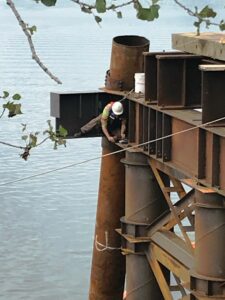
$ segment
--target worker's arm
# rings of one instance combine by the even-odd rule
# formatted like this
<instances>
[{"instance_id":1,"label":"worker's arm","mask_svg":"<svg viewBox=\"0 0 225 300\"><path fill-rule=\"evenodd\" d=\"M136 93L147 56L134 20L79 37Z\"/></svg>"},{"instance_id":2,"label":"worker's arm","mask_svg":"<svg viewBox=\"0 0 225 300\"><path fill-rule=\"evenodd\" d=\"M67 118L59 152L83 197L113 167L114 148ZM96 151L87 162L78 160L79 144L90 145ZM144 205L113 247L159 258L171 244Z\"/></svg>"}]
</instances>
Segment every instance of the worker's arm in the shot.
<instances>
[{"instance_id":1,"label":"worker's arm","mask_svg":"<svg viewBox=\"0 0 225 300\"><path fill-rule=\"evenodd\" d=\"M102 130L107 139L111 142L115 142L114 138L109 134L107 127L108 120L109 114L111 108L111 104L107 104L104 109L101 116L101 124Z\"/></svg>"},{"instance_id":2,"label":"worker's arm","mask_svg":"<svg viewBox=\"0 0 225 300\"><path fill-rule=\"evenodd\" d=\"M123 119L121 125L121 138L124 139L125 139L126 124L126 119Z\"/></svg>"},{"instance_id":3,"label":"worker's arm","mask_svg":"<svg viewBox=\"0 0 225 300\"><path fill-rule=\"evenodd\" d=\"M101 124L102 130L107 139L111 142L115 142L114 138L109 134L107 127L107 119L101 118Z\"/></svg>"}]
</instances>

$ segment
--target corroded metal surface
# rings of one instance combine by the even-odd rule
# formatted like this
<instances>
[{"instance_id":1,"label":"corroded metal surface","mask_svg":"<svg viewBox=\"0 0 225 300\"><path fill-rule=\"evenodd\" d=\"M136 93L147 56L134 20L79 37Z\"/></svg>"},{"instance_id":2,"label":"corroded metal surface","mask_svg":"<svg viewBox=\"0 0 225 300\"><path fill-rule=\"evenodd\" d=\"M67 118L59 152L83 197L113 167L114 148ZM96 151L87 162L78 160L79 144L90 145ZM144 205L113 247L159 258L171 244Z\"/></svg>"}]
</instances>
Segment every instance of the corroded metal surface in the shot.
<instances>
[{"instance_id":1,"label":"corroded metal surface","mask_svg":"<svg viewBox=\"0 0 225 300\"><path fill-rule=\"evenodd\" d=\"M108 238L108 247L119 248L120 246L120 237L115 231L116 228L120 227L120 219L124 214L124 168L120 161L124 155L119 153L115 155L109 156L102 159L97 210L95 233L95 238L100 243L107 246L107 242L106 233ZM121 300L123 295L125 275L125 257L121 254L120 250L113 250L98 251L94 243L93 252L90 286L89 297L90 300ZM119 149L104 138L102 144L103 148L102 153L104 155ZM99 246L100 250L104 248L104 247Z\"/></svg>"},{"instance_id":2,"label":"corroded metal surface","mask_svg":"<svg viewBox=\"0 0 225 300\"><path fill-rule=\"evenodd\" d=\"M225 198L215 193L201 193L196 190L196 223L195 227L196 233L196 272L200 274L200 275L209 276L216 278L225 278L225 257L224 253L225 249Z\"/></svg>"},{"instance_id":3,"label":"corroded metal surface","mask_svg":"<svg viewBox=\"0 0 225 300\"><path fill-rule=\"evenodd\" d=\"M125 220L136 225L136 230L138 224L149 223L164 211L167 210L167 205L162 196L160 189L148 164L146 158L143 154L132 152L127 152L126 157L124 161L126 173L125 180ZM141 253L134 248L132 253L127 254L126 259L126 274L127 300L140 300L138 299L146 300L151 298L156 300L158 299L162 299L162 295L152 271L148 265L146 257ZM135 236L137 232L135 231L132 233L127 225L122 232L123 239L125 239L124 235L128 233L131 236ZM133 241L128 241L132 244L135 243L135 238ZM144 249L144 247L139 249Z\"/></svg>"},{"instance_id":4,"label":"corroded metal surface","mask_svg":"<svg viewBox=\"0 0 225 300\"><path fill-rule=\"evenodd\" d=\"M126 195L125 202L125 216L126 220L134 222L139 222L148 223L150 222L168 208L168 207L162 196L160 189L148 164L146 156L142 154L133 152L126 152L126 156L124 161L126 173L125 181L126 179L125 190Z\"/></svg>"},{"instance_id":5,"label":"corroded metal surface","mask_svg":"<svg viewBox=\"0 0 225 300\"><path fill-rule=\"evenodd\" d=\"M142 73L144 70L144 59L142 53L149 50L149 46L150 42L146 38L139 36L127 35L129 36L120 36L114 37L112 45L112 49L110 67L109 73L106 79L106 87L113 90L130 90L134 88L134 73Z\"/></svg>"},{"instance_id":6,"label":"corroded metal surface","mask_svg":"<svg viewBox=\"0 0 225 300\"><path fill-rule=\"evenodd\" d=\"M201 107L201 73L197 66L201 63L201 56L194 56L186 54L172 55L165 55L158 55L156 56L158 64L158 82L157 97L158 105L164 108L175 107Z\"/></svg>"},{"instance_id":7,"label":"corroded metal surface","mask_svg":"<svg viewBox=\"0 0 225 300\"><path fill-rule=\"evenodd\" d=\"M112 230L116 228L122 239L123 252L127 255L127 300L151 299L173 299L173 290L180 291L180 299L204 300L215 299L225 299L225 257L224 253L225 219L225 133L224 120L214 124L215 119L225 117L225 107L224 103L225 91L224 85L225 75L221 62L186 54L154 53L145 55L146 87L146 99L134 93L129 94L124 102L128 113L128 145L118 145L126 151L125 167L126 171L126 180L121 182L120 164L118 160L110 159L102 162L101 181L99 192L99 204L97 216L96 233L100 242L105 241L105 230ZM52 113L56 118L57 129L62 124L68 125L71 133L78 128L81 122L93 113L102 109L103 104L114 96L118 99L127 95L123 92L104 89L104 93L83 95L78 94L65 96L58 94L52 94ZM124 263L119 253L99 253L94 249L91 290L92 299L121 299L124 274ZM123 77L114 79L128 82L132 88L130 73L134 72L131 65L129 70L123 67ZM126 190L126 204L125 217L121 218L121 230L118 222L121 215L121 200L124 196L123 183ZM118 58L110 66L119 74L122 63L128 63ZM168 282L168 271L175 275L176 286ZM127 49L118 49L116 44L112 52L128 55ZM118 189L121 194L115 198L110 194ZM119 245L118 239L113 234L113 246ZM187 109L201 105L202 111ZM189 186L191 192L184 191L183 183ZM108 171L115 168L118 178ZM106 277L103 270L110 264ZM208 63L199 69L198 64L203 62ZM104 154L109 152L108 146L102 150ZM172 197L174 192L177 196L177 202ZM146 162L152 166L154 175ZM203 124L212 120L213 124ZM165 207L166 200L170 208ZM143 54L138 53L140 60ZM190 224L184 224L184 220Z\"/></svg>"},{"instance_id":8,"label":"corroded metal surface","mask_svg":"<svg viewBox=\"0 0 225 300\"><path fill-rule=\"evenodd\" d=\"M225 79L225 70L212 71L202 68L202 110L203 108L202 117L202 122L204 123L208 122L224 117L224 101L225 87L224 83ZM212 126L225 126L225 120L221 120L212 124Z\"/></svg>"},{"instance_id":9,"label":"corroded metal surface","mask_svg":"<svg viewBox=\"0 0 225 300\"><path fill-rule=\"evenodd\" d=\"M97 117L102 111L105 105L110 101L114 100L119 100L121 97L118 95L113 95L106 93L98 91L95 92L91 91L90 92L76 93L69 92L67 93L51 93L51 116L56 117L56 129L58 129L60 125L67 129L68 133L68 137L70 137L80 130L80 128L88 122L94 117ZM100 136L101 134L99 130L95 129L86 136Z\"/></svg>"}]
</instances>

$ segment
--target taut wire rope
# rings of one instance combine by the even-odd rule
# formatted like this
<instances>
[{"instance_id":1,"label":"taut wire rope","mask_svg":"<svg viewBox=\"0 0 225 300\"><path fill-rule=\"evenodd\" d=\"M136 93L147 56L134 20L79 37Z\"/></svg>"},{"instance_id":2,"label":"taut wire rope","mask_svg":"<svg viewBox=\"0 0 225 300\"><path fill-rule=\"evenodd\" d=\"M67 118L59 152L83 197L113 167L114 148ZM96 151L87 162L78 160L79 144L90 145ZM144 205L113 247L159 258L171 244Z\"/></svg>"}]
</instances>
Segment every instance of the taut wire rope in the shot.
<instances>
[{"instance_id":1,"label":"taut wire rope","mask_svg":"<svg viewBox=\"0 0 225 300\"><path fill-rule=\"evenodd\" d=\"M153 143L168 138L194 130L200 128L207 126L214 123L219 122L225 119L225 117L223 117L204 123L205 124L200 124L190 128L180 131L161 137L155 139L131 146L109 153L95 157L79 162L74 163L61 167L50 170L25 177L19 178L18 179L6 182L0 184L0 187L3 186L11 185L12 184L30 179L48 174L58 171L66 169L72 167L80 165L96 160L100 159L129 150L144 146L145 145Z\"/></svg>"}]
</instances>

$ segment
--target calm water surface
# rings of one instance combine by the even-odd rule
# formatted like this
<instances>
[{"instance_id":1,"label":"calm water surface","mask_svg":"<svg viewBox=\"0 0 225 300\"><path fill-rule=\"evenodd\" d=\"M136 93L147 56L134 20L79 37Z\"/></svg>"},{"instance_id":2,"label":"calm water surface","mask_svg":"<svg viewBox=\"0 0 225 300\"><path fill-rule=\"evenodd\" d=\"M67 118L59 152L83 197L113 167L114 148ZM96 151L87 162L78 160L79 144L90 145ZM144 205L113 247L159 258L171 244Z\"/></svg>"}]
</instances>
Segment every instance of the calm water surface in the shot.
<instances>
[{"instance_id":1,"label":"calm water surface","mask_svg":"<svg viewBox=\"0 0 225 300\"><path fill-rule=\"evenodd\" d=\"M18 300L22 299L35 300L86 300L88 296L89 279L97 196L100 162L96 160L85 164L20 182L0 187L0 300ZM39 54L48 67L63 81L63 85L59 86L50 80L36 65L32 60L25 37L19 28L10 10L0 0L0 34L1 38L0 59L0 90L8 90L13 93L18 92L23 96L23 115L9 120L3 117L0 124L0 140L20 144L21 127L19 123L26 123L31 131L46 129L46 120L50 119L49 102L49 92L54 91L83 91L96 90L104 84L105 71L109 68L112 37L127 34L142 35L151 40L151 50L171 50L170 35L174 32L192 31L192 21L168 1L165 1L165 8L162 12L163 17L154 23L147 23L136 20L132 11L126 11L124 19L119 20L112 14L105 15L102 27L98 27L90 15L81 14L78 8L69 1L58 1L59 5L54 8L46 8L27 0L21 1L17 0L17 4L23 17L29 25L37 24L38 32L33 36ZM101 155L100 138L67 141L67 149L52 150L52 146L47 143L33 152L28 162L21 161L17 149L0 146L0 183L8 182L13 180L85 160ZM186 3L192 4L196 1L186 1Z\"/></svg>"}]
</instances>

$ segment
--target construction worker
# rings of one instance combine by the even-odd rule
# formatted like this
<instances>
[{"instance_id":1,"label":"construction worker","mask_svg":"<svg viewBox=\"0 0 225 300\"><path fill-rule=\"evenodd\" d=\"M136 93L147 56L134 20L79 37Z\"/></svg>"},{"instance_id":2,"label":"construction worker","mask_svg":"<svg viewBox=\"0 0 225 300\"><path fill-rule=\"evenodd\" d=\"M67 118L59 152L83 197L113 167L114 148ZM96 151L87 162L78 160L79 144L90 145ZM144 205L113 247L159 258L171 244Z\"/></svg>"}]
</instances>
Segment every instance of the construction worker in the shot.
<instances>
[{"instance_id":1,"label":"construction worker","mask_svg":"<svg viewBox=\"0 0 225 300\"><path fill-rule=\"evenodd\" d=\"M74 134L74 138L75 136L77 138L82 136L91 131L94 127L102 125L101 126L102 131L106 137L110 142L114 143L120 140L124 140L125 138L126 124L126 119L124 116L124 111L122 103L118 101L114 102L115 101L112 101L106 105L102 113L97 117L93 119L81 128L79 132Z\"/></svg>"}]
</instances>

